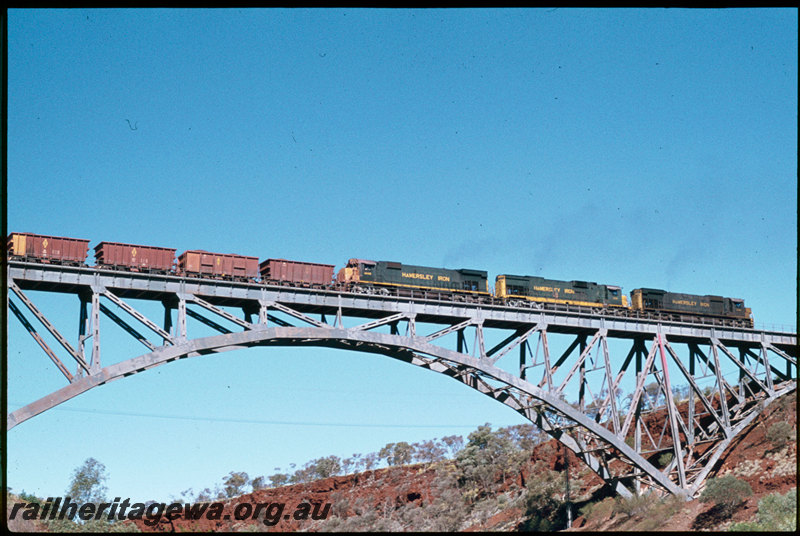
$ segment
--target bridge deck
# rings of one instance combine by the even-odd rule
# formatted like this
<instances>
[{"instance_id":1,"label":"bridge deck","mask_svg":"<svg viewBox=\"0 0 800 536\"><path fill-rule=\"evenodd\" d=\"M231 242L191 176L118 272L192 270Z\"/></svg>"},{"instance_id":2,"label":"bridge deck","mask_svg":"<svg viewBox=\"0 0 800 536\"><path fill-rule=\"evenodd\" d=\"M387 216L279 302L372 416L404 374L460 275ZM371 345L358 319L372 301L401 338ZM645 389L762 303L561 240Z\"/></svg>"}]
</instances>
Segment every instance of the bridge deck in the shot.
<instances>
[{"instance_id":1,"label":"bridge deck","mask_svg":"<svg viewBox=\"0 0 800 536\"><path fill-rule=\"evenodd\" d=\"M549 332L572 334L606 328L611 338L634 338L654 333L660 323L663 334L678 342L706 340L713 337L723 341L757 345L767 343L782 349L797 346L797 334L740 327L680 322L655 318L614 315L601 315L576 308L564 311L545 309L512 307L498 303L470 303L439 300L422 297L405 297L370 295L338 291L275 286L251 283L105 270L88 267L76 267L11 261L9 265L9 276L21 289L80 294L90 292L93 286L112 290L118 297L171 302L179 295L188 294L200 297L213 305L240 308L257 314L261 303L276 302L288 305L299 312L331 316L338 314L373 319L400 312L414 316L418 323L451 324L467 319L481 321L485 327L515 329L534 324L546 324Z\"/></svg>"}]
</instances>

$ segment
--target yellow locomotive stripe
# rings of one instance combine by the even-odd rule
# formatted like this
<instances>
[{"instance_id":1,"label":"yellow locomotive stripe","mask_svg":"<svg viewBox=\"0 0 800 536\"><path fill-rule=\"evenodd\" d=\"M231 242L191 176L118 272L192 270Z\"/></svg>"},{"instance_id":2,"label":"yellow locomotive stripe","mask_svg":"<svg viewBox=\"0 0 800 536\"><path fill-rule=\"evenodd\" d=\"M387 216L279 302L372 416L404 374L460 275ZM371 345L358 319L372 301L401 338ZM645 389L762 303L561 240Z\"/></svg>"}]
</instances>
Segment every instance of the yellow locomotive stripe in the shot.
<instances>
[{"instance_id":1,"label":"yellow locomotive stripe","mask_svg":"<svg viewBox=\"0 0 800 536\"><path fill-rule=\"evenodd\" d=\"M570 300L559 299L527 296L523 295L506 295L505 298L519 298L531 301L549 303L569 304L573 305L592 306L596 306L600 307L607 306L624 308L624 305L612 304L604 304L600 302L589 302Z\"/></svg>"},{"instance_id":2,"label":"yellow locomotive stripe","mask_svg":"<svg viewBox=\"0 0 800 536\"><path fill-rule=\"evenodd\" d=\"M648 312L650 311L655 312L660 312L673 313L687 315L693 315L697 317L708 317L728 319L741 319L746 318L745 316L727 315L724 313L706 313L701 311L691 310L684 310L665 308L644 307L643 311Z\"/></svg>"}]
</instances>

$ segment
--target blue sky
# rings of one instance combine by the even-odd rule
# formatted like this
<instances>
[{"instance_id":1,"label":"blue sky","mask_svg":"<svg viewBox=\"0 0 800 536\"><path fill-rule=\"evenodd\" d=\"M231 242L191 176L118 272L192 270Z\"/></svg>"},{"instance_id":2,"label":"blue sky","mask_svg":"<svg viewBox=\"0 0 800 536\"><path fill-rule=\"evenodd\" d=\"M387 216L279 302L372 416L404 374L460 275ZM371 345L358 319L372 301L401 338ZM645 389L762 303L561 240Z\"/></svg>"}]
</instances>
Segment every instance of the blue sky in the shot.
<instances>
[{"instance_id":1,"label":"blue sky","mask_svg":"<svg viewBox=\"0 0 800 536\"><path fill-rule=\"evenodd\" d=\"M114 241L284 258L343 265L351 256L441 267L484 269L491 275L514 273L621 285L626 293L639 286L745 298L758 324L795 324L797 295L797 11L788 9L670 10L575 9L437 10L15 10L8 11L8 229L15 231ZM108 466L110 495L148 500L212 486L231 470L264 476L323 455L375 452L387 443L465 434L486 421L498 426L522 423L518 414L446 378L383 357L339 351L284 349L238 351L177 362L95 389L13 429L7 436L9 486L44 496L63 494L73 469L91 455ZM9 323L7 397L12 410L64 385L63 379L14 318ZM64 332L76 339L77 299L30 294ZM110 332L103 340L105 364L141 354L135 343Z\"/></svg>"}]
</instances>

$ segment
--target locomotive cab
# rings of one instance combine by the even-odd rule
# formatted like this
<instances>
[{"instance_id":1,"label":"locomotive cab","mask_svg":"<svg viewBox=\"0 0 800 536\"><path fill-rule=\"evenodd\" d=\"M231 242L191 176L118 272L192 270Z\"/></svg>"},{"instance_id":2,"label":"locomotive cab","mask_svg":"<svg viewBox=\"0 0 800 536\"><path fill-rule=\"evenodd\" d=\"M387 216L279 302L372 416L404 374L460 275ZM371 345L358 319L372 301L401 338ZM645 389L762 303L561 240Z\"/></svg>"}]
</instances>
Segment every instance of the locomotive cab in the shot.
<instances>
[{"instance_id":1,"label":"locomotive cab","mask_svg":"<svg viewBox=\"0 0 800 536\"><path fill-rule=\"evenodd\" d=\"M337 277L337 283L342 284L350 285L359 283L365 275L370 280L377 262L363 259L350 258L346 266L339 270Z\"/></svg>"},{"instance_id":2,"label":"locomotive cab","mask_svg":"<svg viewBox=\"0 0 800 536\"><path fill-rule=\"evenodd\" d=\"M619 298L621 298L622 307L628 308L628 303L627 296L621 292L622 288L618 286L606 285L607 293L607 299L611 302L615 302Z\"/></svg>"}]
</instances>

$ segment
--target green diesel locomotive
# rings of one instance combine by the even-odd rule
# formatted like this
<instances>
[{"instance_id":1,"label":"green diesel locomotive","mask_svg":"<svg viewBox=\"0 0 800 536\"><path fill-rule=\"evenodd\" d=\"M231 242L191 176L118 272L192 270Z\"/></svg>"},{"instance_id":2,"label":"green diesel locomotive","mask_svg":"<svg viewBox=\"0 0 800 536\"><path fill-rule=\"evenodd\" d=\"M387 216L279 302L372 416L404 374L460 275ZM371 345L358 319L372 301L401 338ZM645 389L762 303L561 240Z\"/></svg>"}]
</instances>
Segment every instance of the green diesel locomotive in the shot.
<instances>
[{"instance_id":1,"label":"green diesel locomotive","mask_svg":"<svg viewBox=\"0 0 800 536\"><path fill-rule=\"evenodd\" d=\"M401 294L409 293L413 290L430 291L437 291L448 294L480 296L490 296L488 289L488 272L468 269L445 269L401 264L396 262L367 260L353 258L337 273L337 282L348 288L394 288Z\"/></svg>"},{"instance_id":2,"label":"green diesel locomotive","mask_svg":"<svg viewBox=\"0 0 800 536\"><path fill-rule=\"evenodd\" d=\"M698 295L668 292L660 289L640 288L633 290L631 294L632 310L643 312L669 313L677 315L683 321L699 321L703 318L714 317L724 319L733 319L740 320L744 326L753 327L753 322L750 308L744 307L744 300L712 295Z\"/></svg>"},{"instance_id":3,"label":"green diesel locomotive","mask_svg":"<svg viewBox=\"0 0 800 536\"><path fill-rule=\"evenodd\" d=\"M502 274L496 277L495 290L495 296L502 299L510 300L519 299L537 302L596 307L611 307L628 308L627 298L621 291L621 286L601 285L594 282L553 280L535 276L522 276Z\"/></svg>"}]
</instances>

